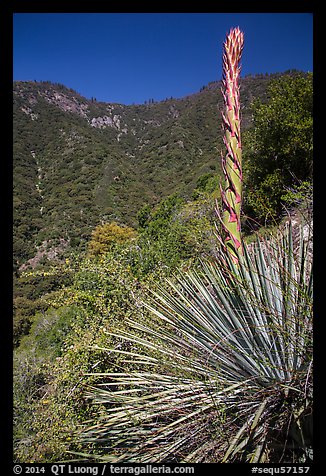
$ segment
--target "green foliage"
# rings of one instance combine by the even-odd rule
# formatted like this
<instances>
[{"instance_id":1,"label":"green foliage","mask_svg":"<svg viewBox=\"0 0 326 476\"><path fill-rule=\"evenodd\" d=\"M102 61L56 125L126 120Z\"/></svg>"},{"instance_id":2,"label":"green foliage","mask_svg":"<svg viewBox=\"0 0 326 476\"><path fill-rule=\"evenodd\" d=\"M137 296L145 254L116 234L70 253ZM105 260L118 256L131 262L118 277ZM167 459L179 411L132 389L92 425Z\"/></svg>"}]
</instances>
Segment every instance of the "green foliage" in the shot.
<instances>
[{"instance_id":1,"label":"green foliage","mask_svg":"<svg viewBox=\"0 0 326 476\"><path fill-rule=\"evenodd\" d=\"M138 214L138 218L141 232L137 241L137 248L134 253L132 261L132 268L135 275L142 276L154 272L156 268L160 269L164 268L171 269L178 265L182 259L189 257L189 252L183 238L184 234L184 226L175 218L183 203L183 199L175 194L160 202L157 208L151 210L149 206L145 206Z\"/></svg>"},{"instance_id":2,"label":"green foliage","mask_svg":"<svg viewBox=\"0 0 326 476\"><path fill-rule=\"evenodd\" d=\"M313 203L313 187L312 182L308 181L303 181L291 187L288 187L286 191L282 197L283 202L289 207L298 209L312 211Z\"/></svg>"},{"instance_id":3,"label":"green foliage","mask_svg":"<svg viewBox=\"0 0 326 476\"><path fill-rule=\"evenodd\" d=\"M140 232L136 245L129 262L135 276L141 278L160 270L167 274L185 261L194 260L201 256L213 254L215 242L213 220L214 222L214 195L207 194L197 201L185 203L183 199L175 194L162 201L157 207L152 210L147 205L139 212Z\"/></svg>"},{"instance_id":4,"label":"green foliage","mask_svg":"<svg viewBox=\"0 0 326 476\"><path fill-rule=\"evenodd\" d=\"M27 298L23 296L17 296L13 301L14 320L13 321L13 342L14 346L18 345L22 336L28 334L32 323L32 320L36 312L44 310L48 307L42 300L38 299L33 300Z\"/></svg>"},{"instance_id":5,"label":"green foliage","mask_svg":"<svg viewBox=\"0 0 326 476\"><path fill-rule=\"evenodd\" d=\"M126 268L111 256L107 258L101 257L97 260L87 259L80 264L74 263L75 271L73 283L43 297L51 308L44 313L35 316L29 335L24 337L15 353L14 367L15 389L14 399L15 415L15 461L26 462L59 461L68 449L79 449L71 435L77 428L79 423L98 411L91 406L87 406L84 397L83 384L92 382L92 377L85 379L84 375L96 367L107 371L110 365L118 365L118 360L114 364L106 357L99 362L99 356L90 351L89 346L107 344L107 331L114 328L118 322L122 322L132 311L134 300L129 291L137 292L134 280Z\"/></svg>"},{"instance_id":6,"label":"green foliage","mask_svg":"<svg viewBox=\"0 0 326 476\"><path fill-rule=\"evenodd\" d=\"M71 307L56 311L54 310L36 316L28 336L23 337L19 349L14 352L14 443L17 461L24 462L30 462L49 457L46 449L47 441L36 441L35 435L48 425L47 407L50 401L49 396L51 392L50 382L53 377L53 364L62 352L62 339L70 329L69 323L76 312ZM57 434L60 427L56 424L56 430L54 430L54 421L57 417L54 415L51 421L51 431ZM47 445L56 445L53 438Z\"/></svg>"},{"instance_id":7,"label":"green foliage","mask_svg":"<svg viewBox=\"0 0 326 476\"><path fill-rule=\"evenodd\" d=\"M307 75L295 74L285 76L271 82L268 91L268 99L265 103L257 99L253 104L253 127L244 136L244 161L245 195L244 199L245 213L252 217L262 221L268 218L274 219L278 217L282 209L281 201L285 188L293 186L296 181L303 181L310 180L312 172L313 146L312 73Z\"/></svg>"},{"instance_id":8,"label":"green foliage","mask_svg":"<svg viewBox=\"0 0 326 476\"><path fill-rule=\"evenodd\" d=\"M141 220L145 210L146 221L143 219L143 227L146 231L146 235L151 237L153 240L158 239L161 234L171 222L175 216L175 212L180 209L181 204L184 202L183 199L176 194L175 194L162 201L161 201L159 205L153 212L149 214L147 207L141 211Z\"/></svg>"},{"instance_id":9,"label":"green foliage","mask_svg":"<svg viewBox=\"0 0 326 476\"><path fill-rule=\"evenodd\" d=\"M246 210L253 210L253 218L255 217L269 223L279 217L282 213L283 205L281 200L284 193L284 178L280 169L276 169L273 173L268 174L260 183L258 187L251 189L249 193L246 196L245 205L246 203Z\"/></svg>"},{"instance_id":10,"label":"green foliage","mask_svg":"<svg viewBox=\"0 0 326 476\"><path fill-rule=\"evenodd\" d=\"M49 268L48 263L40 268L34 270L21 273L19 277L14 277L13 314L13 336L14 346L18 345L22 336L28 334L33 321L34 315L39 312L45 312L48 308L48 304L43 300L43 296L47 293L52 292L71 282L71 271L68 266L63 265L51 266Z\"/></svg>"},{"instance_id":11,"label":"green foliage","mask_svg":"<svg viewBox=\"0 0 326 476\"><path fill-rule=\"evenodd\" d=\"M219 193L219 189L220 177L212 172L207 172L199 177L197 180L195 189L192 196L193 199L196 200L202 195L213 194L213 193L217 194Z\"/></svg>"},{"instance_id":12,"label":"green foliage","mask_svg":"<svg viewBox=\"0 0 326 476\"><path fill-rule=\"evenodd\" d=\"M138 223L141 230L145 229L147 226L151 216L151 207L147 204L145 205L144 205L138 213L137 216Z\"/></svg>"}]
</instances>

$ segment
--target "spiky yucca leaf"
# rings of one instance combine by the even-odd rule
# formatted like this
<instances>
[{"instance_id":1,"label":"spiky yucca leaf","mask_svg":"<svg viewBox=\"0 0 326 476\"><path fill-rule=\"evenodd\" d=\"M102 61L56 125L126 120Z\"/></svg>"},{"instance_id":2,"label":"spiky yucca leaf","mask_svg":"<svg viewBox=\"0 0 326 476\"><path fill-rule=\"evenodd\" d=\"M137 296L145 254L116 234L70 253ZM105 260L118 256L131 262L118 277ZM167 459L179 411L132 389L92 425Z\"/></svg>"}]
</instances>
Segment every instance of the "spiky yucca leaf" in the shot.
<instances>
[{"instance_id":1,"label":"spiky yucca leaf","mask_svg":"<svg viewBox=\"0 0 326 476\"><path fill-rule=\"evenodd\" d=\"M310 439L303 435L299 444L295 434L306 425L311 405L311 370L312 364L311 341L312 324L311 319L312 282L311 259L302 237L299 256L293 254L292 232L290 228L282 238L263 242L258 240L250 252L245 245L243 254L236 265L230 255L224 256L224 262L203 262L200 271L194 270L167 282L145 305L153 314L153 323L128 322L135 332L122 329L115 337L142 351L107 348L108 352L124 352L128 362L132 361L139 370L98 375L102 383L90 390L89 396L95 402L106 404L106 409L99 421L83 432L82 439L98 446L100 461L115 462L189 462L276 461L288 456L289 448L295 444L300 446L290 451L304 452L310 444Z\"/></svg>"}]
</instances>

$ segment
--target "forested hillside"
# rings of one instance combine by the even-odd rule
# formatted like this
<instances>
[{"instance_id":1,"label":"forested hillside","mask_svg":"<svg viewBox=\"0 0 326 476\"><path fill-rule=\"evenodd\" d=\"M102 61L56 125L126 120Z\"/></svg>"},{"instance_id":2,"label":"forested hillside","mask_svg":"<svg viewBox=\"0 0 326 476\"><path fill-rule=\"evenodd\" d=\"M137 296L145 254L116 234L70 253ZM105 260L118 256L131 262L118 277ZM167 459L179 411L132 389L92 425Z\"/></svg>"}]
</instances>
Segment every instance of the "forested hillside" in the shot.
<instances>
[{"instance_id":1,"label":"forested hillside","mask_svg":"<svg viewBox=\"0 0 326 476\"><path fill-rule=\"evenodd\" d=\"M15 82L14 87L14 262L16 269L40 251L49 250L57 245L59 251L68 245L75 246L89 239L92 230L100 223L114 220L137 227L137 213L144 204L154 205L171 194L178 193L190 198L199 177L208 173L220 174L220 152L222 148L220 113L222 102L219 82L208 84L199 93L180 99L168 98L163 102L128 106L96 102L95 98L88 100L59 84L28 82ZM242 101L243 130L250 126L252 112L249 106L254 98L266 99L266 87L274 76L259 76L243 78L241 91Z\"/></svg>"},{"instance_id":2,"label":"forested hillside","mask_svg":"<svg viewBox=\"0 0 326 476\"><path fill-rule=\"evenodd\" d=\"M149 304L164 287L168 277L174 296L183 276L194 269L194 279L184 291L186 296L192 284L200 282L200 262L214 263L218 256L216 201L220 201L219 183L222 177L220 154L224 147L220 112L223 106L220 82L210 83L195 94L181 99L169 98L158 103L151 101L141 105L109 104L87 99L62 85L45 82L15 82L14 87L14 391L15 416L14 441L16 462L59 461L78 458L116 458L114 430L109 450L94 431L106 433L107 412L120 402L108 399L109 389L119 387L123 395L124 381L101 380L113 372L140 372L140 368L167 370L170 379L190 379L191 372L183 374L180 367L174 367L168 344L179 345L168 317L163 324L151 311ZM312 202L312 74L291 71L283 74L247 76L241 80L241 98L244 189L243 230L248 246L253 246L251 233L258 230L263 235L276 234L290 213L296 225L293 236L294 245L301 255L295 265L287 254L282 262L289 274L282 273L279 281L289 286L286 292L293 293L294 268L298 263L300 286L309 274L302 264L310 253ZM214 415L213 421L202 420L206 443L195 439L191 453L194 461L213 462L219 451L210 444L218 434L217 422L223 421L223 415ZM309 314L311 281L295 299L296 309L305 316ZM153 322L157 326L151 344L144 339ZM191 347L181 348L180 359L188 360ZM134 334L132 342L121 340L121 332ZM281 456L290 462L296 450L288 450ZM301 461L306 461L310 452L299 447ZM190 396L181 405L178 419L191 400ZM175 461L183 461L184 454L176 452ZM141 357L145 347L151 351L146 357ZM97 383L103 391L92 394ZM160 382L152 388L159 395ZM260 252L256 265L265 259ZM304 342L311 345L309 331ZM305 244L298 245L301 234Z\"/></svg>"}]
</instances>

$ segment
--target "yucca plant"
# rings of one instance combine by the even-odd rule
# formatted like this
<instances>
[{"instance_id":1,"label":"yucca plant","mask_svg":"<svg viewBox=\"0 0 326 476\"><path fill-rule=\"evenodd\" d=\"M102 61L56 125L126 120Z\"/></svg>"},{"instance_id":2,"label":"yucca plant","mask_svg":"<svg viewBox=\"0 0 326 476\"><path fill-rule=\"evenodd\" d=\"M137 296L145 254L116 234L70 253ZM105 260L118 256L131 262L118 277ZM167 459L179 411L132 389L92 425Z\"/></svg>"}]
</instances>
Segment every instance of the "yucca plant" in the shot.
<instances>
[{"instance_id":1,"label":"yucca plant","mask_svg":"<svg viewBox=\"0 0 326 476\"><path fill-rule=\"evenodd\" d=\"M308 252L308 243L301 238L299 254L294 257L291 226L288 231L283 237L265 242L257 241L250 253L245 245L237 264L226 254L224 267L216 262L203 262L201 269L190 271L161 287L145 305L155 317L148 324L128 321L130 328L110 335L128 343L129 350L114 348L101 350L126 356L126 364L132 362L138 370L100 375L101 383L88 392L93 401L107 406L99 422L84 431L82 437L85 442L99 445L100 453L95 458L100 461L117 462L227 462L302 461L311 456L312 361L312 282L311 257Z\"/></svg>"},{"instance_id":2,"label":"yucca plant","mask_svg":"<svg viewBox=\"0 0 326 476\"><path fill-rule=\"evenodd\" d=\"M88 397L105 408L100 419L82 431L80 436L86 444L94 444L94 454L82 456L108 462L284 462L305 461L312 457L312 253L309 241L301 234L299 240L299 250L294 252L291 223L281 235L264 240L258 239L254 245L246 246L240 234L241 188L241 150L237 75L244 37L238 28L230 31L224 46L224 81L227 110L224 116L226 155L221 161L227 188L222 192L223 214L221 218L223 237L218 237L218 259L202 262L200 267L175 276L153 292L149 291L143 305L152 317L141 321L127 321L128 328L109 334L111 339L118 340L120 345L101 350L113 355L125 356L126 370L97 374L100 383L88 391Z\"/></svg>"}]
</instances>

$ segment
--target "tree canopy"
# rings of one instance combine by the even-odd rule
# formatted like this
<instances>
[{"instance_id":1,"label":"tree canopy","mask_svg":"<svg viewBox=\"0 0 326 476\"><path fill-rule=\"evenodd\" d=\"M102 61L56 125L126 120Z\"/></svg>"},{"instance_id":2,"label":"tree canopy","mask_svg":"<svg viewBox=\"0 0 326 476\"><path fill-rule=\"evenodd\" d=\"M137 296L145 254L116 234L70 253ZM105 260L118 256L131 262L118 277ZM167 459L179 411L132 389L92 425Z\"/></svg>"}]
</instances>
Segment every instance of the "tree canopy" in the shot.
<instances>
[{"instance_id":1,"label":"tree canopy","mask_svg":"<svg viewBox=\"0 0 326 476\"><path fill-rule=\"evenodd\" d=\"M285 188L300 182L310 180L312 175L313 143L313 82L312 73L306 75L298 74L281 77L271 82L268 89L268 100L264 102L258 99L253 102L253 127L244 134L244 165L245 187L245 212L250 216L259 220L265 219L269 217L276 218L281 212L282 208L281 197L284 193Z\"/></svg>"}]
</instances>

